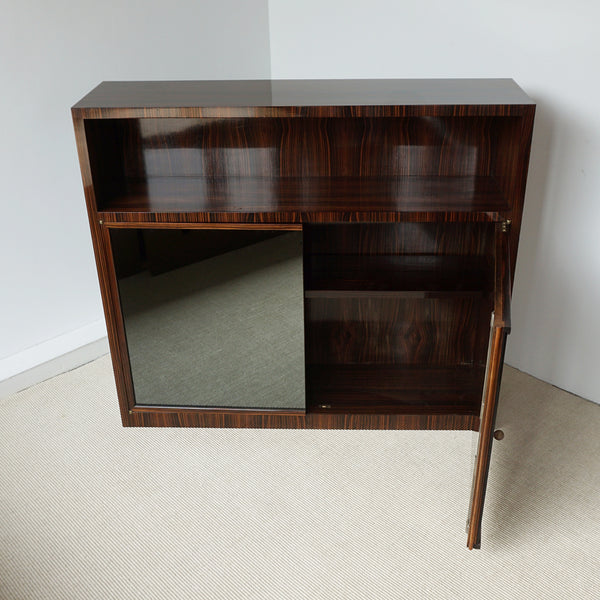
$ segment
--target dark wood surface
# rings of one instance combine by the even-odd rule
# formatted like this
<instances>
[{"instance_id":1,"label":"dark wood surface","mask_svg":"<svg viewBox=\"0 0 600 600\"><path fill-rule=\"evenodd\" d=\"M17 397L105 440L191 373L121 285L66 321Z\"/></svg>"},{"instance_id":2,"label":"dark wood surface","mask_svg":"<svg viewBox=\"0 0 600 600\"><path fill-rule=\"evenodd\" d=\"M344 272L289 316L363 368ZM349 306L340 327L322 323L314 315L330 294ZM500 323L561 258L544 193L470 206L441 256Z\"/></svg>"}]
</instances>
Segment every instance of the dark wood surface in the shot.
<instances>
[{"instance_id":1,"label":"dark wood surface","mask_svg":"<svg viewBox=\"0 0 600 600\"><path fill-rule=\"evenodd\" d=\"M366 363L408 365L448 365L477 364L485 359L485 349L477 344L482 307L486 305L480 295L457 296L453 295L433 298L384 296L351 296L307 298L305 307L306 357L308 364L361 364Z\"/></svg>"},{"instance_id":2,"label":"dark wood surface","mask_svg":"<svg viewBox=\"0 0 600 600\"><path fill-rule=\"evenodd\" d=\"M511 79L423 79L401 80L338 79L334 80L306 80L174 81L104 82L95 88L73 107L74 113L81 117L91 117L119 115L136 116L196 116L215 117L250 116L254 117L275 116L389 116L411 114L425 115L444 114L518 114L533 102Z\"/></svg>"},{"instance_id":3,"label":"dark wood surface","mask_svg":"<svg viewBox=\"0 0 600 600\"><path fill-rule=\"evenodd\" d=\"M117 182L107 193L101 207L104 212L136 212L269 213L314 213L357 212L363 210L390 212L499 212L508 209L508 202L492 177L431 177L391 177L387 178L367 177L288 177L275 179L260 177L202 178L188 177L151 177L144 180L128 180Z\"/></svg>"},{"instance_id":4,"label":"dark wood surface","mask_svg":"<svg viewBox=\"0 0 600 600\"><path fill-rule=\"evenodd\" d=\"M439 291L438 297L450 294L464 295L465 292L481 293L491 287L488 280L490 274L485 257L477 256L417 255L398 255L392 254L376 255L346 254L342 255L324 254L310 254L305 262L305 297L327 296L328 292L341 292L341 297L346 292L366 292L376 296L381 292L415 292L415 298L422 292L424 297L432 297Z\"/></svg>"},{"instance_id":5,"label":"dark wood surface","mask_svg":"<svg viewBox=\"0 0 600 600\"><path fill-rule=\"evenodd\" d=\"M488 363L485 378L476 458L473 477L473 483L470 506L467 524L467 545L469 549L480 548L481 542L481 526L486 489L489 471L494 429L497 411L507 334L507 330L502 327L493 327L490 338Z\"/></svg>"},{"instance_id":6,"label":"dark wood surface","mask_svg":"<svg viewBox=\"0 0 600 600\"><path fill-rule=\"evenodd\" d=\"M115 269L110 246L109 229L102 226L97 216L97 206L92 181L90 162L90 153L98 152L98 149L89 149L85 132L84 121L74 117L73 122L90 228L108 337L110 351L118 397L121 419L124 426L129 425L129 411L134 407L134 397L133 384L129 365L128 352L120 306Z\"/></svg>"},{"instance_id":7,"label":"dark wood surface","mask_svg":"<svg viewBox=\"0 0 600 600\"><path fill-rule=\"evenodd\" d=\"M309 382L307 411L328 414L440 414L455 414L478 415L484 374L484 367L429 367L413 368L394 365L353 364L349 365L313 365L308 368L307 378Z\"/></svg>"},{"instance_id":8,"label":"dark wood surface","mask_svg":"<svg viewBox=\"0 0 600 600\"><path fill-rule=\"evenodd\" d=\"M123 425L137 427L204 427L227 428L324 429L337 429L410 430L468 430L477 431L479 427L479 415L450 413L442 414L425 414L421 409L415 414L351 414L326 414L314 412L299 416L264 413L260 414L252 414L225 412L214 412L189 408L161 408L137 406L131 412Z\"/></svg>"},{"instance_id":9,"label":"dark wood surface","mask_svg":"<svg viewBox=\"0 0 600 600\"><path fill-rule=\"evenodd\" d=\"M410 222L405 221L391 224L374 222L345 224L336 223L312 225L304 225L304 246L307 256L314 254L336 256L401 256L409 260L425 257L440 257L440 261L449 260L477 260L477 257L486 259L494 254L496 225L492 223Z\"/></svg>"},{"instance_id":10,"label":"dark wood surface","mask_svg":"<svg viewBox=\"0 0 600 600\"><path fill-rule=\"evenodd\" d=\"M460 177L491 176L497 161L510 165L511 157L506 147L523 121L521 117L441 117L353 118L227 118L217 119L201 118L85 119L85 130L93 147L104 151L91 154L91 161L98 189L103 182L154 177L201 177L211 179L243 177L303 177ZM513 135L505 135L507 128Z\"/></svg>"},{"instance_id":11,"label":"dark wood surface","mask_svg":"<svg viewBox=\"0 0 600 600\"><path fill-rule=\"evenodd\" d=\"M292 212L173 212L100 211L96 213L97 219L105 225L112 227L146 227L203 228L227 226L233 228L237 226L262 226L268 229L270 225L287 226L300 226L304 224L351 223L402 223L406 222L421 223L497 223L503 218L499 212L441 211L415 211L407 212L365 210L354 211L334 210L336 211Z\"/></svg>"},{"instance_id":12,"label":"dark wood surface","mask_svg":"<svg viewBox=\"0 0 600 600\"><path fill-rule=\"evenodd\" d=\"M494 317L490 336L487 366L484 383L478 444L473 476L473 482L467 526L467 545L469 549L481 547L481 528L486 489L488 479L500 389L507 335L510 333L511 323L510 312L511 290L509 241L510 233L508 224L497 224L496 229L496 240L494 274L495 279L494 290Z\"/></svg>"},{"instance_id":13,"label":"dark wood surface","mask_svg":"<svg viewBox=\"0 0 600 600\"><path fill-rule=\"evenodd\" d=\"M423 223L403 223L395 224L378 223L311 225L304 228L306 357L308 366L332 364L343 365L406 365L443 368L485 365L494 281L495 224Z\"/></svg>"},{"instance_id":14,"label":"dark wood surface","mask_svg":"<svg viewBox=\"0 0 600 600\"><path fill-rule=\"evenodd\" d=\"M494 327L504 327L507 334L510 333L511 325L511 287L510 244L510 232L508 227L498 224L496 232L496 241L494 275L495 280L494 287Z\"/></svg>"}]
</instances>

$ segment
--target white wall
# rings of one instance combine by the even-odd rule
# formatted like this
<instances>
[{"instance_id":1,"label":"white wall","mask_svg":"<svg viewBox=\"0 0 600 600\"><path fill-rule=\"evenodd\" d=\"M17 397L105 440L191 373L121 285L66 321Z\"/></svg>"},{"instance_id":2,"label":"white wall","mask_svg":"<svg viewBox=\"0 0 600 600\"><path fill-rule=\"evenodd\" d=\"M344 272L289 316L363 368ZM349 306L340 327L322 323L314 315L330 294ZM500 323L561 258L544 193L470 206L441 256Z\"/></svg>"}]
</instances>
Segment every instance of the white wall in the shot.
<instances>
[{"instance_id":1,"label":"white wall","mask_svg":"<svg viewBox=\"0 0 600 600\"><path fill-rule=\"evenodd\" d=\"M272 78L381 77L513 77L538 104L532 154L513 300L513 329L507 348L507 362L542 379L600 403L600 138L600 40L600 3L589 0L502 0L498 1L442 0L396 1L374 0L305 0L301 3L269 0Z\"/></svg>"},{"instance_id":2,"label":"white wall","mask_svg":"<svg viewBox=\"0 0 600 600\"><path fill-rule=\"evenodd\" d=\"M216 2L137 0L81 0L77 1L11 0L3 4L0 22L0 106L2 138L0 144L0 195L2 222L0 237L0 381L106 335L77 159L69 107L102 80L138 79L269 78L270 66L267 0L220 0Z\"/></svg>"}]
</instances>

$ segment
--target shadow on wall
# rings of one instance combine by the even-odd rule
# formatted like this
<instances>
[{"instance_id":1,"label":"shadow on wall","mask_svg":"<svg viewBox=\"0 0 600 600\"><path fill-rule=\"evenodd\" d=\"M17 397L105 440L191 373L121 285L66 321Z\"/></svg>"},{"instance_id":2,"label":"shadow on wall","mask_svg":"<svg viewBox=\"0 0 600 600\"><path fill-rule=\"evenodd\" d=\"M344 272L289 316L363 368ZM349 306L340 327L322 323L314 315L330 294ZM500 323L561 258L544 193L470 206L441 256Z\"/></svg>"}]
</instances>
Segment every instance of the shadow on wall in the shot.
<instances>
[{"instance_id":1,"label":"shadow on wall","mask_svg":"<svg viewBox=\"0 0 600 600\"><path fill-rule=\"evenodd\" d=\"M573 303L570 281L571 273L562 272L560 262L552 259L565 235L575 236L573 229L566 231L558 228L564 215L578 206L573 192L565 193L568 173L557 173L552 169L565 168L577 146L582 144L587 134L580 124L541 96L531 93L537 104L531 155L513 298L513 332L508 338L507 363L550 381L552 372L565 369L565 346L561 342L572 319ZM542 336L537 339L532 337L536 334Z\"/></svg>"}]
</instances>

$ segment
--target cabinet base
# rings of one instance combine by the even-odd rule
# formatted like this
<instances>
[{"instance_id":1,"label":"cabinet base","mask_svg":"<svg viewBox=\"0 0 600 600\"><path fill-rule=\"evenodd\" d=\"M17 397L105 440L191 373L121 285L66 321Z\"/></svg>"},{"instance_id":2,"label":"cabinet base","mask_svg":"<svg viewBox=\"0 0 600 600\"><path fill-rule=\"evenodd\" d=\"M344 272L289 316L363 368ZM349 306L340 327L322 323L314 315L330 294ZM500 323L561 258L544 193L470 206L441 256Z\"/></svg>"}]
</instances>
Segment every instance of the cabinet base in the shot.
<instances>
[{"instance_id":1,"label":"cabinet base","mask_svg":"<svg viewBox=\"0 0 600 600\"><path fill-rule=\"evenodd\" d=\"M303 415L267 414L246 414L242 412L212 412L204 410L145 407L137 407L127 415L123 426L144 427L201 427L224 428L322 429L413 430L479 430L479 415L465 414L336 414L308 413Z\"/></svg>"}]
</instances>

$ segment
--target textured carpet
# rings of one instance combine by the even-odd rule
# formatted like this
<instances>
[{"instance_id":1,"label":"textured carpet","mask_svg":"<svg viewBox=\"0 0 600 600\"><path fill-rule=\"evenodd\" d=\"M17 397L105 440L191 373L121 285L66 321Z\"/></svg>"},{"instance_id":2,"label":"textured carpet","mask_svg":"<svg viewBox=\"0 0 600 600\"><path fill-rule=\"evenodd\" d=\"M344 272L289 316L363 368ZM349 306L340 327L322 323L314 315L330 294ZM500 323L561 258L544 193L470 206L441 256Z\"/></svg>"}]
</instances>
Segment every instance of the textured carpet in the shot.
<instances>
[{"instance_id":1,"label":"textured carpet","mask_svg":"<svg viewBox=\"0 0 600 600\"><path fill-rule=\"evenodd\" d=\"M0 401L0 599L122 599L459 598L600 598L600 408L512 369L506 369L498 423L507 438L495 444L483 526L482 550L468 552L464 530L469 491L473 433L465 432L420 432L121 429L108 356Z\"/></svg>"}]
</instances>

